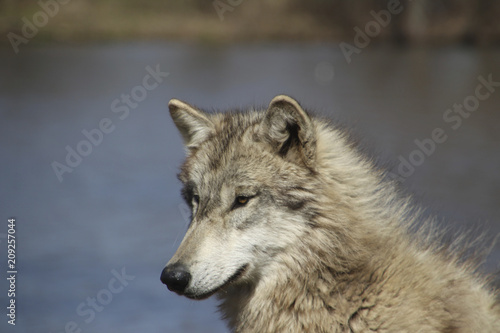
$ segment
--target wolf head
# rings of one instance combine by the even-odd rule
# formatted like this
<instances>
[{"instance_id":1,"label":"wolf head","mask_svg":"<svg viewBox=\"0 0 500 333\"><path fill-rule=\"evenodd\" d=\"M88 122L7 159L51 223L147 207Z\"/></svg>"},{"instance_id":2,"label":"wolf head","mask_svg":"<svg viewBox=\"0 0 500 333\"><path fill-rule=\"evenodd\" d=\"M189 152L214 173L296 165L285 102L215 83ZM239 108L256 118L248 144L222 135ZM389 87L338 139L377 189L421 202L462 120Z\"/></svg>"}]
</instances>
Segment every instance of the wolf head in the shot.
<instances>
[{"instance_id":1,"label":"wolf head","mask_svg":"<svg viewBox=\"0 0 500 333\"><path fill-rule=\"evenodd\" d=\"M316 179L316 128L309 116L296 101L287 96L277 96L271 102L267 110L210 114L173 98L168 105L174 122L183 137L187 152L187 158L178 177L183 183L182 195L192 211L192 219L186 234L177 251L162 272L161 279L170 290L193 299L206 298L230 285L255 282L262 276L279 255L304 234L318 212L314 193L319 184Z\"/></svg>"}]
</instances>

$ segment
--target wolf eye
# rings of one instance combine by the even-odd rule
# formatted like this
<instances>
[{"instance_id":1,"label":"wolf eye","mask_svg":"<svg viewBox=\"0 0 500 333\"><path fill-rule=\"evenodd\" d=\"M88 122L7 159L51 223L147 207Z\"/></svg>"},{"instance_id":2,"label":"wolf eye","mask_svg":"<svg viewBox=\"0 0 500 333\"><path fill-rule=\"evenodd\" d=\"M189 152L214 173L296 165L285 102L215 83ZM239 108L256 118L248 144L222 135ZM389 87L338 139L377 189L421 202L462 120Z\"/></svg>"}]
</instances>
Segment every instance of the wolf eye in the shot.
<instances>
[{"instance_id":1,"label":"wolf eye","mask_svg":"<svg viewBox=\"0 0 500 333\"><path fill-rule=\"evenodd\" d=\"M245 196L237 196L235 203L238 206L242 206L247 204L250 198Z\"/></svg>"},{"instance_id":2,"label":"wolf eye","mask_svg":"<svg viewBox=\"0 0 500 333\"><path fill-rule=\"evenodd\" d=\"M237 198L238 203L243 205L247 203L249 199L248 197L240 196L238 197Z\"/></svg>"}]
</instances>

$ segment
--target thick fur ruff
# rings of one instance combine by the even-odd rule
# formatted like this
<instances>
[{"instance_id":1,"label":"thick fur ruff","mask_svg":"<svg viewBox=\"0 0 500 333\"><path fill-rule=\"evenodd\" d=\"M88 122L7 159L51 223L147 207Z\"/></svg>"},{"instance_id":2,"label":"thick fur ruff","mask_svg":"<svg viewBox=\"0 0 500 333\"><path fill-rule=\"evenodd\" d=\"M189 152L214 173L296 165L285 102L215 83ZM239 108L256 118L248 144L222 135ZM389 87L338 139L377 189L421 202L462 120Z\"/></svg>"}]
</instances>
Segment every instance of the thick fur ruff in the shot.
<instances>
[{"instance_id":1,"label":"thick fur ruff","mask_svg":"<svg viewBox=\"0 0 500 333\"><path fill-rule=\"evenodd\" d=\"M170 111L187 147L187 157L179 176L184 185L183 195L193 211L192 222L177 252L167 265L162 280L179 294L195 299L205 298L215 294L221 300L220 309L233 332L439 332L443 333L500 332L500 308L496 300L496 294L476 271L477 263L460 259L460 245L443 246L431 221L424 222L421 231L409 231L416 224L422 225L419 211L412 206L409 198L399 193L397 185L357 150L344 132L324 120L310 116L296 101L287 96L276 96L267 110L223 113L208 113L177 100L170 101ZM179 276L183 277L184 284L178 285Z\"/></svg>"}]
</instances>

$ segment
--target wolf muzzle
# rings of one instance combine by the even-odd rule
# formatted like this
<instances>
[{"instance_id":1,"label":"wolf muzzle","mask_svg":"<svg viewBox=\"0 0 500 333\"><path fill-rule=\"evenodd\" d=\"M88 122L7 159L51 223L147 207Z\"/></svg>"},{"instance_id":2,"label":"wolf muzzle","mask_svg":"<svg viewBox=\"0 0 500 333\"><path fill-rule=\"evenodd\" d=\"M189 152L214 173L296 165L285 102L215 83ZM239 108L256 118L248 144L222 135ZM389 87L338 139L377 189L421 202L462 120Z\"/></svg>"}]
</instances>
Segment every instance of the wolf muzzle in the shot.
<instances>
[{"instance_id":1,"label":"wolf muzzle","mask_svg":"<svg viewBox=\"0 0 500 333\"><path fill-rule=\"evenodd\" d=\"M167 286L169 290L175 292L180 295L184 294L184 292L189 283L191 279L191 274L188 272L186 267L178 263L176 263L171 265L167 265L163 270L160 278L162 282Z\"/></svg>"}]
</instances>

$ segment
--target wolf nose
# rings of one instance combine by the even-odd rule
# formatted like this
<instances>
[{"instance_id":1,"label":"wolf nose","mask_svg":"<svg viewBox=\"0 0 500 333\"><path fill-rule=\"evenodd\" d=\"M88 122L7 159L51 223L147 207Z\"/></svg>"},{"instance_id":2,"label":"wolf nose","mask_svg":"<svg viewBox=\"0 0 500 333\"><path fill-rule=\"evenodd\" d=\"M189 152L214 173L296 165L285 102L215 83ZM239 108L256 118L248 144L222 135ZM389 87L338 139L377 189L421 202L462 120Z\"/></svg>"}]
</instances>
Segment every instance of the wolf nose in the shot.
<instances>
[{"instance_id":1,"label":"wolf nose","mask_svg":"<svg viewBox=\"0 0 500 333\"><path fill-rule=\"evenodd\" d=\"M167 286L170 291L173 291L181 295L185 290L191 279L191 275L183 265L177 263L175 264L166 266L163 270L161 274L161 281Z\"/></svg>"}]
</instances>

